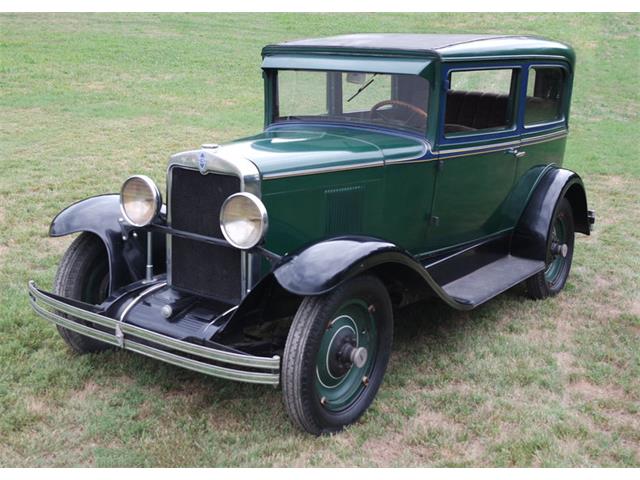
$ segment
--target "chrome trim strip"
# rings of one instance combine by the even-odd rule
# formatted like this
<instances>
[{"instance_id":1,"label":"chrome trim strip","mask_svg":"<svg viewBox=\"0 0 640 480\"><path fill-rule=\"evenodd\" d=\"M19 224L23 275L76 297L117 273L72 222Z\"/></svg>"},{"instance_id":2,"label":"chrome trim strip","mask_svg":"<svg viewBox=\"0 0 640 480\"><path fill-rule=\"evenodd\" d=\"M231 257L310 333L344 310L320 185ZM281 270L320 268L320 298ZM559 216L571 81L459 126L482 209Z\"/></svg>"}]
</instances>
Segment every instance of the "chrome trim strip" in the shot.
<instances>
[{"instance_id":1,"label":"chrome trim strip","mask_svg":"<svg viewBox=\"0 0 640 480\"><path fill-rule=\"evenodd\" d=\"M484 145L480 145L468 147L456 148L449 149L445 150L441 150L435 153L439 155L443 155L457 153L467 152L471 152L484 149L501 147L502 148L507 148L511 146L518 145L521 139L517 138L515 140L511 140L506 142L496 143L491 143Z\"/></svg>"},{"instance_id":2,"label":"chrome trim strip","mask_svg":"<svg viewBox=\"0 0 640 480\"><path fill-rule=\"evenodd\" d=\"M534 136L522 139L522 147L529 145L541 143L558 139L564 138L568 136L568 131L565 130L564 132L553 135L550 134L541 136Z\"/></svg>"},{"instance_id":3,"label":"chrome trim strip","mask_svg":"<svg viewBox=\"0 0 640 480\"><path fill-rule=\"evenodd\" d=\"M313 168L282 173L265 174L263 177L264 180L269 180L283 178L317 174L324 173L331 173L335 172L376 167L382 167L385 163L383 159L375 162L368 162L355 165L351 165L330 167Z\"/></svg>"},{"instance_id":4,"label":"chrome trim strip","mask_svg":"<svg viewBox=\"0 0 640 480\"><path fill-rule=\"evenodd\" d=\"M211 326L212 325L217 321L222 318L223 318L227 315L236 310L239 308L239 305L237 305L225 311L212 320L207 326Z\"/></svg>"},{"instance_id":5,"label":"chrome trim strip","mask_svg":"<svg viewBox=\"0 0 640 480\"><path fill-rule=\"evenodd\" d=\"M30 303L36 313L46 319L63 327L100 340L110 344L115 345L180 366L214 376L253 383L259 383L275 385L279 384L279 373L272 373L280 370L280 360L278 356L268 358L223 351L179 340L104 316L75 307L50 297L38 290L34 282L30 280L29 285ZM268 372L254 372L240 371L195 360L138 343L127 338L118 338L116 334L102 331L61 316L56 312L49 311L42 307L40 303L59 312L65 313L78 319L93 322L114 330L120 328L123 334L150 341L169 348L208 359L239 366L268 370Z\"/></svg>"},{"instance_id":6,"label":"chrome trim strip","mask_svg":"<svg viewBox=\"0 0 640 480\"><path fill-rule=\"evenodd\" d=\"M401 159L391 160L339 167L332 167L312 169L296 171L280 174L267 174L262 179L267 180L299 176L350 170L362 168L377 167L388 165L397 165L430 162L442 159L442 160L471 155L479 153L490 153L516 146L522 147L566 137L569 133L566 129L559 132L554 132L542 135L534 136L520 140L514 140L506 142L438 151L425 150L424 155L430 151L432 157L424 158ZM452 153L459 153L456 155L449 155Z\"/></svg>"},{"instance_id":7,"label":"chrome trim strip","mask_svg":"<svg viewBox=\"0 0 640 480\"><path fill-rule=\"evenodd\" d=\"M527 138L534 139L541 139L549 137L561 136L565 136L568 135L568 129L564 128L563 129L554 131L553 132L545 133L538 135L533 134L531 137L527 137Z\"/></svg>"},{"instance_id":8,"label":"chrome trim strip","mask_svg":"<svg viewBox=\"0 0 640 480\"><path fill-rule=\"evenodd\" d=\"M199 156L204 154L205 166L205 174L210 173L216 173L233 175L238 177L241 182L241 191L246 191L260 197L260 173L256 165L252 162L241 156L235 156L221 155L217 152L226 153L224 147L216 149L202 148L204 149L183 152L171 156L168 166L168 172L173 166L178 166L189 169L200 171L199 166Z\"/></svg>"},{"instance_id":9,"label":"chrome trim strip","mask_svg":"<svg viewBox=\"0 0 640 480\"><path fill-rule=\"evenodd\" d=\"M565 129L564 131L532 137L526 138L521 141L508 142L497 144L491 144L480 146L448 150L436 152L442 160L481 153L489 153L506 149L507 148L515 146L522 147L554 140L566 137L568 133ZM448 155L451 153L458 153L454 155Z\"/></svg>"},{"instance_id":10,"label":"chrome trim strip","mask_svg":"<svg viewBox=\"0 0 640 480\"><path fill-rule=\"evenodd\" d=\"M125 348L140 354L201 373L225 379L257 384L279 385L279 374L275 373L266 373L258 372L240 371L209 364L177 355L132 341L126 341Z\"/></svg>"},{"instance_id":11,"label":"chrome trim strip","mask_svg":"<svg viewBox=\"0 0 640 480\"><path fill-rule=\"evenodd\" d=\"M171 172L173 167L179 167L198 171L205 174L212 173L227 174L237 176L240 180L240 191L254 194L257 198L261 198L261 179L259 170L253 162L241 156L226 152L224 147L209 148L204 147L200 149L178 153L170 157L167 169L167 195L168 199L167 218L167 224L171 226L170 206L171 202ZM260 259L255 255L242 251L240 255L241 283L241 288L244 297L249 292L256 280L254 269L260 265ZM167 283L172 284L171 271L171 236L169 235L166 242L167 248ZM205 168L201 170L199 164L201 155L204 155Z\"/></svg>"},{"instance_id":12,"label":"chrome trim strip","mask_svg":"<svg viewBox=\"0 0 640 480\"><path fill-rule=\"evenodd\" d=\"M129 311L141 300L147 295L167 285L166 280L157 284L151 286L144 290L137 296L130 300L126 307L124 309L120 316L119 321L124 322Z\"/></svg>"},{"instance_id":13,"label":"chrome trim strip","mask_svg":"<svg viewBox=\"0 0 640 480\"><path fill-rule=\"evenodd\" d=\"M550 128L554 128L564 127L566 122L566 118L564 113L561 118L555 120L538 123L528 125L524 123L523 127L526 134L528 129L530 134L531 129L538 128L544 128L542 127Z\"/></svg>"},{"instance_id":14,"label":"chrome trim strip","mask_svg":"<svg viewBox=\"0 0 640 480\"><path fill-rule=\"evenodd\" d=\"M485 60L511 60L515 59L520 60L557 60L565 62L568 62L568 58L560 55L540 54L503 55L488 55L468 57L462 57L448 56L444 49L442 50L436 49L435 51L439 53L443 61L447 63L463 62L467 61L474 62Z\"/></svg>"},{"instance_id":15,"label":"chrome trim strip","mask_svg":"<svg viewBox=\"0 0 640 480\"><path fill-rule=\"evenodd\" d=\"M34 311L44 318L63 327L81 334L86 335L116 346L120 344L119 340L115 336L78 323L50 312L39 306L34 298L30 297L29 302Z\"/></svg>"},{"instance_id":16,"label":"chrome trim strip","mask_svg":"<svg viewBox=\"0 0 640 480\"><path fill-rule=\"evenodd\" d=\"M405 165L419 163L423 163L437 161L438 157L434 155L429 157L410 160L394 161L387 162L387 165Z\"/></svg>"},{"instance_id":17,"label":"chrome trim strip","mask_svg":"<svg viewBox=\"0 0 640 480\"><path fill-rule=\"evenodd\" d=\"M505 146L509 146L520 142L520 139L499 143L491 143L484 145L445 150L441 150L433 153L442 155L442 154L463 152L481 149L486 148L491 148ZM529 137L522 140L523 143L529 140L538 140L556 137L565 136L569 133L565 128L563 130Z\"/></svg>"}]
</instances>

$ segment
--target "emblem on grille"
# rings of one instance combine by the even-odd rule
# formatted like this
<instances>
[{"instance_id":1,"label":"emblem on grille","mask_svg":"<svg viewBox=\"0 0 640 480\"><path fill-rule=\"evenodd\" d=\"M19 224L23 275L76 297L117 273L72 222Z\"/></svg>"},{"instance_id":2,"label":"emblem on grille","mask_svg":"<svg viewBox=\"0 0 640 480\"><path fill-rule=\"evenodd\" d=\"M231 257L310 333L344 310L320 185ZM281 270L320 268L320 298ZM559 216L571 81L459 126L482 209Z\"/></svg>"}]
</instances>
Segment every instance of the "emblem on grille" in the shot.
<instances>
[{"instance_id":1,"label":"emblem on grille","mask_svg":"<svg viewBox=\"0 0 640 480\"><path fill-rule=\"evenodd\" d=\"M205 174L206 172L206 157L204 152L199 153L198 162L199 169L201 174Z\"/></svg>"}]
</instances>

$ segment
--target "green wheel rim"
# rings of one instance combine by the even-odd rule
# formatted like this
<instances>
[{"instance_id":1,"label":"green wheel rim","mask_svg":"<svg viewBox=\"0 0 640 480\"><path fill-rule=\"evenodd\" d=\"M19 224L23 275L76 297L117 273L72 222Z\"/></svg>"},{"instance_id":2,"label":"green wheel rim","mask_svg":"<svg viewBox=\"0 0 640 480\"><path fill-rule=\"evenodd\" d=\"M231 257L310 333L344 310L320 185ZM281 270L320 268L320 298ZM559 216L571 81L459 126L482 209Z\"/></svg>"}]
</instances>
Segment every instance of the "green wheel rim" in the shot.
<instances>
[{"instance_id":1,"label":"green wheel rim","mask_svg":"<svg viewBox=\"0 0 640 480\"><path fill-rule=\"evenodd\" d=\"M366 303L360 300L351 300L340 307L328 325L322 338L319 350L316 359L316 373L315 386L320 402L328 411L339 411L349 408L359 397L366 387L375 362L377 351L377 331L375 321L370 308ZM345 338L355 342L354 348L364 347L367 351L367 358L363 366L359 368L353 364L346 366L341 370L335 368L341 347L345 344Z\"/></svg>"},{"instance_id":2,"label":"green wheel rim","mask_svg":"<svg viewBox=\"0 0 640 480\"><path fill-rule=\"evenodd\" d=\"M564 223L560 217L555 219L551 234L551 241L548 256L548 263L545 272L545 280L552 285L556 283L560 277L566 262L566 258L559 254L554 255L551 246L554 244L558 244L563 245L566 241L566 229Z\"/></svg>"}]
</instances>

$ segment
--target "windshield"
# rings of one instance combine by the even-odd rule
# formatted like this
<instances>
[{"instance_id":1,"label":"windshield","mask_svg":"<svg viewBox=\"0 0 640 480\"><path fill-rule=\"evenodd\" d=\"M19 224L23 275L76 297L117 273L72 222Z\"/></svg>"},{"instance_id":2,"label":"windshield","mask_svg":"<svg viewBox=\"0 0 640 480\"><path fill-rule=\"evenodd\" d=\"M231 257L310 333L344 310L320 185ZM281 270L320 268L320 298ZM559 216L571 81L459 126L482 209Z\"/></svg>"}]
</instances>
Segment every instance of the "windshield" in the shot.
<instances>
[{"instance_id":1,"label":"windshield","mask_svg":"<svg viewBox=\"0 0 640 480\"><path fill-rule=\"evenodd\" d=\"M276 121L296 120L301 121L329 121L352 122L371 125L376 125L425 133L427 118L429 85L427 80L416 75L402 75L356 72L281 70L277 74L278 101L276 107Z\"/></svg>"}]
</instances>

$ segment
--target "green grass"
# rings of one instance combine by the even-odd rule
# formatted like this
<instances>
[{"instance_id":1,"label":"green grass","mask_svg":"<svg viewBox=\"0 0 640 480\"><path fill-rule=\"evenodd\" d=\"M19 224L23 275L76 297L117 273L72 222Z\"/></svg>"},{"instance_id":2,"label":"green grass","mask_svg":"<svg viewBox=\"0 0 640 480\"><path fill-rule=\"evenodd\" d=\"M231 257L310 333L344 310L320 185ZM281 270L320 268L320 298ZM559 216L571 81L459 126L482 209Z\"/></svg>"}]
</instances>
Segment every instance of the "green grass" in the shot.
<instances>
[{"instance_id":1,"label":"green grass","mask_svg":"<svg viewBox=\"0 0 640 480\"><path fill-rule=\"evenodd\" d=\"M639 15L546 14L160 15L8 15L0 15L0 396L0 466L245 466L370 465L409 466L640 466L640 280L640 173L639 120L640 64ZM208 142L222 142L261 130L262 120L260 49L266 43L303 37L367 31L536 33L573 44L578 57L571 126L565 165L582 175L599 222L594 236L577 238L573 270L565 292L550 301L526 301L518 287L468 314L437 305L421 305L403 312L397 323L394 351L386 379L376 401L360 422L335 437L314 438L295 431L286 417L278 389L232 383L181 370L124 351L78 357L70 354L52 326L34 315L28 307L26 284L31 277L46 288L51 285L57 262L72 238L48 239L47 224L61 208L83 197L118 190L126 175L143 172L162 182L168 155Z\"/></svg>"}]
</instances>

